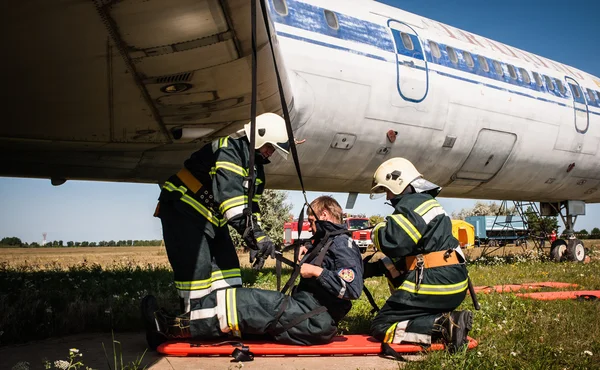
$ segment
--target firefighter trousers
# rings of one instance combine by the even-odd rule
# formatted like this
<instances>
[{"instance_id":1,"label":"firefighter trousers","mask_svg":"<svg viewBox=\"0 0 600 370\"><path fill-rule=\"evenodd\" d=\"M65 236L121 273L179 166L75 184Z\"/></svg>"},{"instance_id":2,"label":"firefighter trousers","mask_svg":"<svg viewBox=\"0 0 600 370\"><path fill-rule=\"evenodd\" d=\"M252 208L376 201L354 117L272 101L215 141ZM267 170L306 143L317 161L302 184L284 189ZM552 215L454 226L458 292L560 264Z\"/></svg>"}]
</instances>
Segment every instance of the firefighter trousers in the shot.
<instances>
[{"instance_id":1,"label":"firefighter trousers","mask_svg":"<svg viewBox=\"0 0 600 370\"><path fill-rule=\"evenodd\" d=\"M431 344L435 321L444 313L451 311L447 309L441 310L436 308L416 307L388 300L373 320L371 326L371 335L377 339L385 343L392 343L397 344L403 342L407 342L425 344Z\"/></svg>"},{"instance_id":2,"label":"firefighter trousers","mask_svg":"<svg viewBox=\"0 0 600 370\"><path fill-rule=\"evenodd\" d=\"M325 307L320 305L309 292L298 292L291 296L287 296L279 292L252 288L228 288L211 292L208 296L201 299L200 304L202 308L191 312L190 321L190 329L193 339L209 339L222 338L229 335L242 339L257 339L272 340L278 343L300 345L322 344L330 342L337 332L335 324Z\"/></svg>"},{"instance_id":3,"label":"firefighter trousers","mask_svg":"<svg viewBox=\"0 0 600 370\"><path fill-rule=\"evenodd\" d=\"M158 216L161 220L165 245L169 261L173 269L175 284L180 298L181 312L186 313L199 309L199 300L215 290L242 285L241 272L238 258L227 225L219 227L215 226L189 206L178 200L161 201Z\"/></svg>"}]
</instances>

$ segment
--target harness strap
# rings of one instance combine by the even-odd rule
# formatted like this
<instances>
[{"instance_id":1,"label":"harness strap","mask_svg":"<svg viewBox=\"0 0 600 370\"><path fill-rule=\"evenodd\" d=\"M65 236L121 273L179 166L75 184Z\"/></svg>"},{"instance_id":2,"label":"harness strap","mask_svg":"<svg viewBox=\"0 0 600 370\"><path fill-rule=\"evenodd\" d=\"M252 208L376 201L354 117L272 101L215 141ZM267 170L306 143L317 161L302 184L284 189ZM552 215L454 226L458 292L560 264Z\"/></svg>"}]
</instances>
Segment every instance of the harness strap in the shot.
<instances>
[{"instance_id":1,"label":"harness strap","mask_svg":"<svg viewBox=\"0 0 600 370\"><path fill-rule=\"evenodd\" d=\"M425 268L431 268L459 264L460 262L456 254L457 253L446 253L449 251L437 251L416 255L418 256L407 256L405 260L406 260L406 265L407 271L412 271L419 267L422 258L422 266Z\"/></svg>"},{"instance_id":2,"label":"harness strap","mask_svg":"<svg viewBox=\"0 0 600 370\"><path fill-rule=\"evenodd\" d=\"M327 252L333 241L333 239L331 239L321 250L317 258L313 261L312 261L314 265L321 266L323 262L325 256ZM330 237L339 235L343 234L347 234L351 236L351 232L347 230L342 229L331 232L329 235Z\"/></svg>"},{"instance_id":3,"label":"harness strap","mask_svg":"<svg viewBox=\"0 0 600 370\"><path fill-rule=\"evenodd\" d=\"M202 186L202 184L188 169L184 167L179 171L176 175L182 182L191 192L195 194L199 191Z\"/></svg>"},{"instance_id":4,"label":"harness strap","mask_svg":"<svg viewBox=\"0 0 600 370\"><path fill-rule=\"evenodd\" d=\"M257 88L257 59L256 26L256 0L251 0L251 41L252 53L251 100L251 115L249 145L249 157L248 186L248 198L246 207L243 212L246 217L246 229L244 234L253 234L254 224L252 216L252 201L254 194L255 187L254 178L255 154L256 124Z\"/></svg>"},{"instance_id":5,"label":"harness strap","mask_svg":"<svg viewBox=\"0 0 600 370\"><path fill-rule=\"evenodd\" d=\"M324 236L316 247L307 255L305 255L301 262L295 267L290 277L282 289L280 293L286 294L287 292L295 282L295 281L300 273L300 268L302 264L306 261L312 261L318 254L327 242L329 240L330 232L326 232ZM298 245L295 250L296 255L296 250L300 250ZM297 256L295 259L297 260Z\"/></svg>"},{"instance_id":6,"label":"harness strap","mask_svg":"<svg viewBox=\"0 0 600 370\"><path fill-rule=\"evenodd\" d=\"M363 284L363 291L369 302L373 308L372 309L370 312L372 314L379 312L380 309L376 303L371 293L366 286L366 285Z\"/></svg>"},{"instance_id":7,"label":"harness strap","mask_svg":"<svg viewBox=\"0 0 600 370\"><path fill-rule=\"evenodd\" d=\"M275 336L280 334L292 328L303 321L311 317L322 313L327 311L327 308L324 306L320 306L316 308L297 317L293 320L285 325L277 329L271 330L271 334Z\"/></svg>"}]
</instances>

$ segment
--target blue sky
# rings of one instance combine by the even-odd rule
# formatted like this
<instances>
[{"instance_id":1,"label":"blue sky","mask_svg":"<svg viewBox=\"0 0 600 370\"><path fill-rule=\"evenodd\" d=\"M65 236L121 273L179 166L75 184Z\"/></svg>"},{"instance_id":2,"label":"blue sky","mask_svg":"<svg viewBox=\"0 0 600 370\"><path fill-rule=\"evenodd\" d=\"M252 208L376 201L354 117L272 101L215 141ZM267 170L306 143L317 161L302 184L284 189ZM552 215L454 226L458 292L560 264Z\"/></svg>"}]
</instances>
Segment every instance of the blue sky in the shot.
<instances>
[{"instance_id":1,"label":"blue sky","mask_svg":"<svg viewBox=\"0 0 600 370\"><path fill-rule=\"evenodd\" d=\"M27 242L41 241L43 232L47 233L47 240L86 241L134 239L162 239L161 228L159 220L152 216L160 188L155 184L134 184L76 181L69 181L60 187L53 187L48 180L0 178L0 237L16 236ZM500 3L477 0L442 1L438 0L383 0L383 2L443 23L517 47L578 68L600 77L600 32L597 26L597 17L600 12L600 1L565 0L505 0ZM359 195L353 213L388 214L391 210L382 199L370 200L368 195ZM600 205L593 204L586 207L587 215L578 217L576 229L600 227ZM473 206L475 200L439 198L448 213ZM293 212L296 216L302 204L302 195L298 192L290 192L288 200L294 204ZM347 194L332 194L344 207ZM309 192L309 201L322 193Z\"/></svg>"}]
</instances>

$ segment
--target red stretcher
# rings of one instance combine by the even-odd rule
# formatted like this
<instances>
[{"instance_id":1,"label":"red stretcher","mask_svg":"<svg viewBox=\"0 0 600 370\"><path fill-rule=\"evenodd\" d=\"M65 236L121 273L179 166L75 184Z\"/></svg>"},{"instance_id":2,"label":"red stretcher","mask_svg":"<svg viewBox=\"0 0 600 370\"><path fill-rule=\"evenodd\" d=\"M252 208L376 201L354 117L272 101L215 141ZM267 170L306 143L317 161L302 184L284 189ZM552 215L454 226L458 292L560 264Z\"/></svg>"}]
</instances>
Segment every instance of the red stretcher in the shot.
<instances>
[{"instance_id":1,"label":"red stretcher","mask_svg":"<svg viewBox=\"0 0 600 370\"><path fill-rule=\"evenodd\" d=\"M172 341L161 344L156 350L160 353L171 356L231 356L234 350L243 346L247 347L256 356L315 356L356 355L378 355L382 353L381 343L371 336L363 335L346 335L335 337L332 342L322 345L301 346L297 345L287 345L262 341L245 341L241 342L231 341L224 342L204 341ZM428 347L414 344L393 344L389 345L398 353L403 354L445 350L444 344L435 343ZM469 337L468 349L475 348L478 344L476 340Z\"/></svg>"},{"instance_id":2,"label":"red stretcher","mask_svg":"<svg viewBox=\"0 0 600 370\"><path fill-rule=\"evenodd\" d=\"M516 294L517 296L525 298L529 298L539 300L568 300L572 299L581 300L596 300L600 298L600 290L583 290L581 291L569 291L547 292L521 293Z\"/></svg>"},{"instance_id":3,"label":"red stretcher","mask_svg":"<svg viewBox=\"0 0 600 370\"><path fill-rule=\"evenodd\" d=\"M475 293L483 293L488 294L494 292L499 293L520 291L523 290L539 290L543 288L570 288L577 287L577 284L568 283L560 282L534 282L532 283L513 284L490 286L480 286L474 287Z\"/></svg>"}]
</instances>

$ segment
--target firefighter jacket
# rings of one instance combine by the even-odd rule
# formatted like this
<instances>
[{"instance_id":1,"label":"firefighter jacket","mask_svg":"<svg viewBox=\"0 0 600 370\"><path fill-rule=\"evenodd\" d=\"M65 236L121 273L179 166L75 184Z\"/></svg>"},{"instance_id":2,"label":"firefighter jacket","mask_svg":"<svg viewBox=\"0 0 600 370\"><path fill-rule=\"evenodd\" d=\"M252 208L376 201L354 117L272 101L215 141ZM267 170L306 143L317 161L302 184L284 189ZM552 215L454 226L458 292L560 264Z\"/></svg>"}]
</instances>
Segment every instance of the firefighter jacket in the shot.
<instances>
[{"instance_id":1,"label":"firefighter jacket","mask_svg":"<svg viewBox=\"0 0 600 370\"><path fill-rule=\"evenodd\" d=\"M468 276L463 255L457 241L452 234L451 221L439 203L430 195L422 192L396 196L391 202L395 210L385 221L376 225L373 231L373 241L376 247L388 257L383 262L390 285L396 289L389 300L410 306L440 309L454 309L464 300L468 286ZM424 255L432 252L449 250L457 255L458 263L422 269L411 269L406 263L406 257Z\"/></svg>"},{"instance_id":2,"label":"firefighter jacket","mask_svg":"<svg viewBox=\"0 0 600 370\"><path fill-rule=\"evenodd\" d=\"M362 260L359 248L346 232L329 237L328 240L323 240L327 231L332 232L346 230L346 225L336 224L326 221L316 221L317 228L312 245L308 249L302 263L309 263L322 266L323 271L318 278L301 278L297 291L306 291L312 293L319 303L327 308L329 313L336 323L343 318L352 307L350 300L358 299L363 289L363 271ZM309 256L314 248L319 248L326 245L330 239L332 242L322 258L322 263L318 263L320 253L309 261Z\"/></svg>"},{"instance_id":3,"label":"firefighter jacket","mask_svg":"<svg viewBox=\"0 0 600 370\"><path fill-rule=\"evenodd\" d=\"M211 229L224 226L228 223L241 234L245 231L246 221L242 214L247 202L249 165L250 155L255 155L255 192L252 202L252 213L260 220L260 211L258 203L262 195L265 184L264 164L269 162L258 153L251 149L247 137L239 132L233 135L220 138L204 146L184 162L184 169L177 174L170 177L163 186L159 201L178 200L186 204L185 208L189 213L207 220L206 229L209 235L214 234Z\"/></svg>"}]
</instances>

